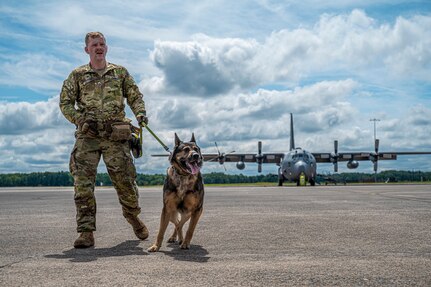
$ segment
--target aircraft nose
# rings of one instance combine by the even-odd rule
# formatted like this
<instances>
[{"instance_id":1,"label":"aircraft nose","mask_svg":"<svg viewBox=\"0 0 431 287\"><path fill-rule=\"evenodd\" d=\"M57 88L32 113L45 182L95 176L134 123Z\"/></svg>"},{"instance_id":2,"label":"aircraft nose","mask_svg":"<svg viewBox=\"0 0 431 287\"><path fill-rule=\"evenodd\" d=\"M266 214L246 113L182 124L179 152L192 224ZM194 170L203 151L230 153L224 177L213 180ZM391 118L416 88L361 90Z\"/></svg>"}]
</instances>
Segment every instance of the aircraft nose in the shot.
<instances>
[{"instance_id":1,"label":"aircraft nose","mask_svg":"<svg viewBox=\"0 0 431 287\"><path fill-rule=\"evenodd\" d=\"M303 173L305 174L306 168L306 166L304 162L302 161L298 161L295 165L296 174L299 176L302 172Z\"/></svg>"}]
</instances>

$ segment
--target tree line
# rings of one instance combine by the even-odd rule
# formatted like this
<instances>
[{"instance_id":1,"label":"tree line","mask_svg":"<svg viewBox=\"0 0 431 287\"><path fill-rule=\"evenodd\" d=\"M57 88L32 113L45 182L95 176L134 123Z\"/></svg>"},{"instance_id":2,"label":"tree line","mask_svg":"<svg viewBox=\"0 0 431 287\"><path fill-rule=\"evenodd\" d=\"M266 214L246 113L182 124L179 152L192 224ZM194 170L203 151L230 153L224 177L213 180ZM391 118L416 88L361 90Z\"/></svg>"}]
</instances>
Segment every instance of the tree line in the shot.
<instances>
[{"instance_id":1,"label":"tree line","mask_svg":"<svg viewBox=\"0 0 431 287\"><path fill-rule=\"evenodd\" d=\"M333 180L337 182L356 183L378 182L431 182L431 172L413 171L402 171L391 170L379 172L375 175L374 173L343 173L320 175L317 176L317 183L324 183ZM38 186L73 186L73 179L69 172L59 171L61 172L45 172L0 174L0 187ZM210 173L202 175L206 184L237 184L241 183L278 182L278 176L275 174L259 175L253 175L249 176L241 174L237 175L232 175L221 173ZM136 181L139 186L145 186L162 185L165 179L166 175L162 174L138 174ZM107 173L98 173L96 179L96 186L111 186L112 183Z\"/></svg>"},{"instance_id":2,"label":"tree line","mask_svg":"<svg viewBox=\"0 0 431 287\"><path fill-rule=\"evenodd\" d=\"M431 182L431 172L413 171L408 171L386 170L388 171L383 171L376 174L372 173L341 173L325 175L318 175L317 180L324 181L328 179L328 177L338 182L351 183L361 183L382 182Z\"/></svg>"},{"instance_id":3,"label":"tree line","mask_svg":"<svg viewBox=\"0 0 431 287\"><path fill-rule=\"evenodd\" d=\"M73 186L73 178L69 172L59 171L61 172L47 172L25 173L0 174L0 187L29 186ZM271 182L277 182L277 175L270 174L266 175L248 176L240 174L241 175L229 175L221 173L211 173L203 175L205 183L212 184L244 183ZM166 174L138 174L136 180L137 184L140 186L147 186L162 185L166 177ZM112 181L107 173L98 173L96 177L96 186L112 186Z\"/></svg>"}]
</instances>

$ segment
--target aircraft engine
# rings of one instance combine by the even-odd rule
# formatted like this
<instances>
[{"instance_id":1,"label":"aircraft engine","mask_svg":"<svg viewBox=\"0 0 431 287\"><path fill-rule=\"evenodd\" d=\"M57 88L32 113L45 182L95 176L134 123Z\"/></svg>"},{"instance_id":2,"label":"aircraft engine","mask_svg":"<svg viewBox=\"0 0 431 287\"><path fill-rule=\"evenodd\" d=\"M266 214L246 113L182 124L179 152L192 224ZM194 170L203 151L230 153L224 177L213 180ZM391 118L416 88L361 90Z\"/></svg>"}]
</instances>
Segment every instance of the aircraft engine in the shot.
<instances>
[{"instance_id":1,"label":"aircraft engine","mask_svg":"<svg viewBox=\"0 0 431 287\"><path fill-rule=\"evenodd\" d=\"M351 160L347 162L347 168L351 169L355 169L359 166L359 162L354 160Z\"/></svg>"},{"instance_id":2,"label":"aircraft engine","mask_svg":"<svg viewBox=\"0 0 431 287\"><path fill-rule=\"evenodd\" d=\"M236 163L236 167L240 170L243 170L245 167L245 163L243 161L239 161Z\"/></svg>"}]
</instances>

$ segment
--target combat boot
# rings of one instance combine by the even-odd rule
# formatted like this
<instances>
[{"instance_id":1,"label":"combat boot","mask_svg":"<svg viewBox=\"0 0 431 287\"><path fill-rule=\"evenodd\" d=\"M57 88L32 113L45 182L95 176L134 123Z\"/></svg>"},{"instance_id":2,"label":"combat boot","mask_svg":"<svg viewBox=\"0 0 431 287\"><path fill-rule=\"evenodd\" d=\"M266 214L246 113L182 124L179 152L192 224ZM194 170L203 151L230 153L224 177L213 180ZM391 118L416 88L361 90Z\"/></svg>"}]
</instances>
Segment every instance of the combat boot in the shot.
<instances>
[{"instance_id":1,"label":"combat boot","mask_svg":"<svg viewBox=\"0 0 431 287\"><path fill-rule=\"evenodd\" d=\"M149 232L147 228L143 222L136 216L130 216L132 215L128 216L127 215L126 219L132 226L135 234L140 240L144 240L149 237Z\"/></svg>"},{"instance_id":2,"label":"combat boot","mask_svg":"<svg viewBox=\"0 0 431 287\"><path fill-rule=\"evenodd\" d=\"M93 232L91 231L89 232L82 232L79 237L75 240L74 245L75 248L87 248L93 246L94 246L94 239Z\"/></svg>"}]
</instances>

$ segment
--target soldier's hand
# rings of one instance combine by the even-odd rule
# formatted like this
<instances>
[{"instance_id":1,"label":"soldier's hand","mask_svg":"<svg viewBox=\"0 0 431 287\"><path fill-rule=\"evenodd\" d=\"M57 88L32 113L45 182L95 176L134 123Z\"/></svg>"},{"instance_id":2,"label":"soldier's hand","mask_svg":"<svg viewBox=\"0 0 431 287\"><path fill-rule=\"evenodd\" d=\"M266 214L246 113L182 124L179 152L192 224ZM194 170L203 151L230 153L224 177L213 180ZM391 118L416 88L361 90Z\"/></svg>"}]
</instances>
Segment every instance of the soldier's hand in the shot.
<instances>
[{"instance_id":1,"label":"soldier's hand","mask_svg":"<svg viewBox=\"0 0 431 287\"><path fill-rule=\"evenodd\" d=\"M138 114L137 116L137 120L140 126L143 126L148 124L148 119L146 115L144 114Z\"/></svg>"},{"instance_id":2,"label":"soldier's hand","mask_svg":"<svg viewBox=\"0 0 431 287\"><path fill-rule=\"evenodd\" d=\"M85 122L82 127L82 132L90 136L92 136L94 137L98 135L97 123L95 121L89 120Z\"/></svg>"},{"instance_id":3,"label":"soldier's hand","mask_svg":"<svg viewBox=\"0 0 431 287\"><path fill-rule=\"evenodd\" d=\"M94 136L93 137L98 135L97 123L95 121L91 120L79 119L78 121L78 125L82 133L85 134L92 136Z\"/></svg>"}]
</instances>

